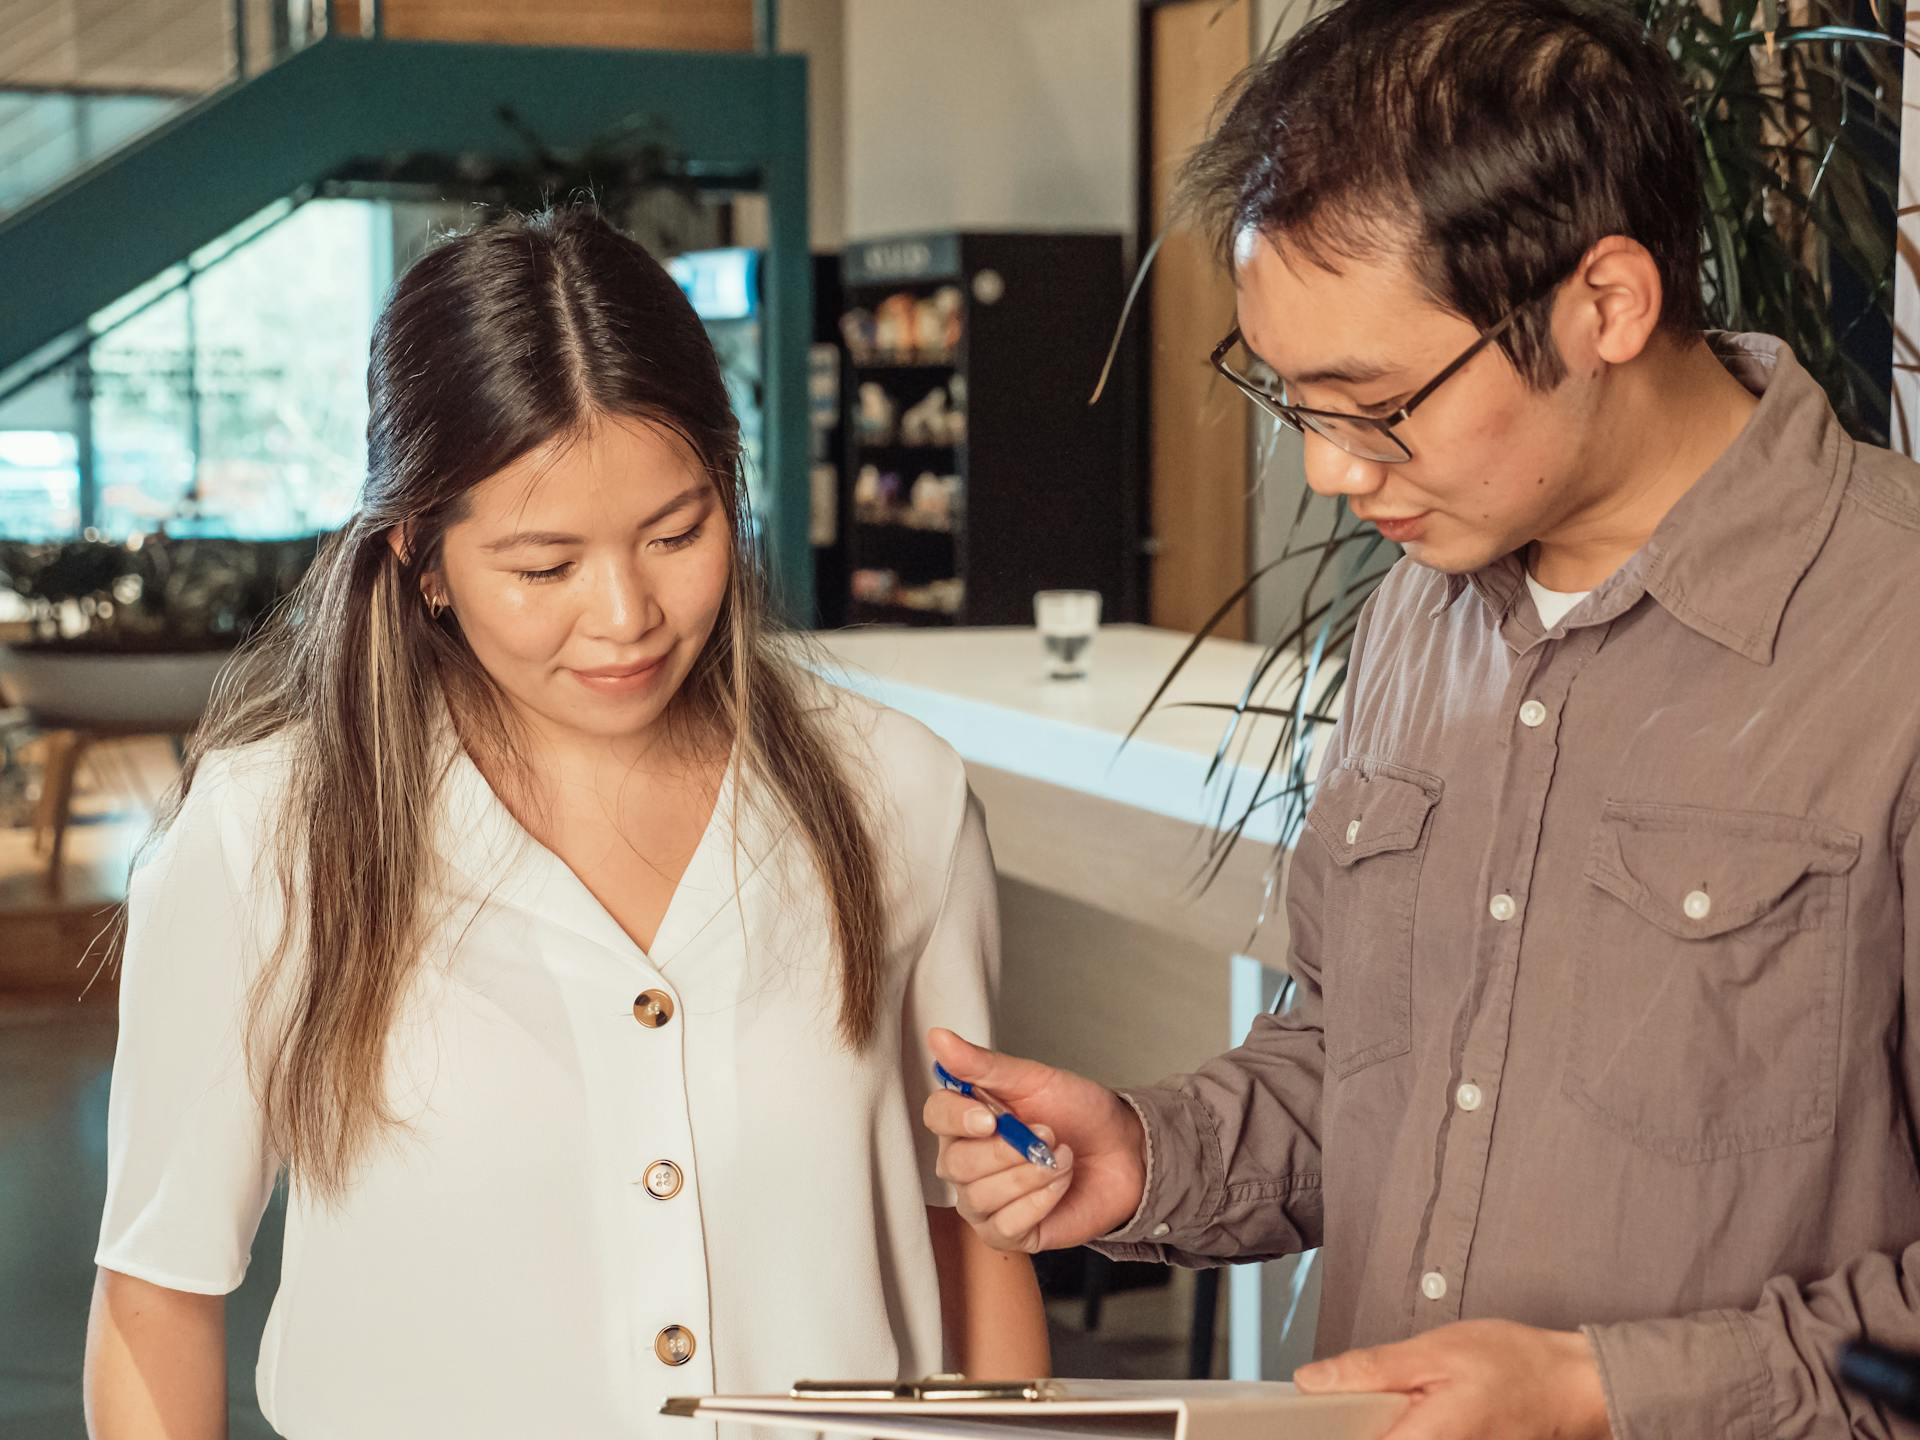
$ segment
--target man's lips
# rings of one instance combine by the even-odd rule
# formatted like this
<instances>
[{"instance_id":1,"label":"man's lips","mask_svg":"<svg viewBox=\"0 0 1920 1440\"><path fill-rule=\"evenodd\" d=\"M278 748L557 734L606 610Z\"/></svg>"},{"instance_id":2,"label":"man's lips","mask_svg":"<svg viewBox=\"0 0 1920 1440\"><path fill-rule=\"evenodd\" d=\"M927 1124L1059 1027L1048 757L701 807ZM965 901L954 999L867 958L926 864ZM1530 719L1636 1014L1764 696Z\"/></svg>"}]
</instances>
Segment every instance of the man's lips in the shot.
<instances>
[{"instance_id":1,"label":"man's lips","mask_svg":"<svg viewBox=\"0 0 1920 1440\"><path fill-rule=\"evenodd\" d=\"M1375 516L1359 516L1363 523L1371 524L1388 540L1401 543L1418 535L1431 512L1420 512L1399 517Z\"/></svg>"}]
</instances>

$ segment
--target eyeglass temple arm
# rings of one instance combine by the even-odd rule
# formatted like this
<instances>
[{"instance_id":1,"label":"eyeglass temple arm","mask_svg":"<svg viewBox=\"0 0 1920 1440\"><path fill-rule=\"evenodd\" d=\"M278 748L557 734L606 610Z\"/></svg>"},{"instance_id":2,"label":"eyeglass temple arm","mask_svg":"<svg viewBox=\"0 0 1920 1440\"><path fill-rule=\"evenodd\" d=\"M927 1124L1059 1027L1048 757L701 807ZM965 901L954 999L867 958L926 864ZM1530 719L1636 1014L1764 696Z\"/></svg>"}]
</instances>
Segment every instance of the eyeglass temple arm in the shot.
<instances>
[{"instance_id":1,"label":"eyeglass temple arm","mask_svg":"<svg viewBox=\"0 0 1920 1440\"><path fill-rule=\"evenodd\" d=\"M1474 358L1487 346L1496 340L1516 322L1525 307L1521 306L1511 311L1493 327L1485 332L1463 353L1413 396L1392 415L1384 418L1382 425L1388 427L1402 423L1430 395Z\"/></svg>"}]
</instances>

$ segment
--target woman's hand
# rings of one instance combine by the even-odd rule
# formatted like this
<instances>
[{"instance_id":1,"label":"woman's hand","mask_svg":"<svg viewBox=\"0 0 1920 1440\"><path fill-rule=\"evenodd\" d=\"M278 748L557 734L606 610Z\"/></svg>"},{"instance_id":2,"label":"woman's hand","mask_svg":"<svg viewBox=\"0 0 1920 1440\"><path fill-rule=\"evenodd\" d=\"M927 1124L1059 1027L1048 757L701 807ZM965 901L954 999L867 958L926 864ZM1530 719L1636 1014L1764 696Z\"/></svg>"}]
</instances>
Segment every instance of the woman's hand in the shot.
<instances>
[{"instance_id":1,"label":"woman's hand","mask_svg":"<svg viewBox=\"0 0 1920 1440\"><path fill-rule=\"evenodd\" d=\"M934 1029L928 1037L936 1058L954 1077L978 1084L1026 1121L1055 1152L1057 1170L1031 1164L994 1133L994 1118L984 1105L950 1090L933 1093L924 1109L924 1123L940 1140L939 1175L957 1187L959 1213L992 1248L1029 1253L1075 1246L1115 1229L1135 1215L1145 1189L1145 1130L1133 1109L1115 1092L1073 1073L975 1047L948 1030Z\"/></svg>"}]
</instances>

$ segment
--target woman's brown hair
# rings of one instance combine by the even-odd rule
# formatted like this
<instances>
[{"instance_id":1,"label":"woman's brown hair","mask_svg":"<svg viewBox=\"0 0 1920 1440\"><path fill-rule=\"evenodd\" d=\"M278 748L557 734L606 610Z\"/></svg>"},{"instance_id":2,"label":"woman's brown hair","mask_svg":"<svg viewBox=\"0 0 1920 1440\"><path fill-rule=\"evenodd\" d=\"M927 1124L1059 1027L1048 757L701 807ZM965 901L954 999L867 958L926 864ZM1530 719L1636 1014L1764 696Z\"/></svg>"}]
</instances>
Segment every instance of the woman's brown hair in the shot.
<instances>
[{"instance_id":1,"label":"woman's brown hair","mask_svg":"<svg viewBox=\"0 0 1920 1440\"><path fill-rule=\"evenodd\" d=\"M287 922L254 990L247 1049L273 1149L288 1162L295 1184L338 1196L368 1143L397 1122L384 1091L386 1040L421 957L436 856L433 801L444 770L440 720L446 713L489 774L514 774L519 735L509 707L448 616L433 615L421 596L448 527L461 518L471 489L523 455L610 416L650 422L679 437L711 476L732 534L729 592L709 640L670 708L671 720L732 745L740 793L782 808L805 839L826 893L839 960L839 1030L846 1045L862 1049L876 1036L885 953L879 857L867 814L811 681L767 618L737 424L711 344L685 297L663 267L586 205L493 222L432 249L400 278L375 329L369 375L368 473L359 507L273 621L244 649L191 742L180 782L155 831L165 832L207 755L279 735L288 742L289 774L273 857Z\"/></svg>"}]
</instances>

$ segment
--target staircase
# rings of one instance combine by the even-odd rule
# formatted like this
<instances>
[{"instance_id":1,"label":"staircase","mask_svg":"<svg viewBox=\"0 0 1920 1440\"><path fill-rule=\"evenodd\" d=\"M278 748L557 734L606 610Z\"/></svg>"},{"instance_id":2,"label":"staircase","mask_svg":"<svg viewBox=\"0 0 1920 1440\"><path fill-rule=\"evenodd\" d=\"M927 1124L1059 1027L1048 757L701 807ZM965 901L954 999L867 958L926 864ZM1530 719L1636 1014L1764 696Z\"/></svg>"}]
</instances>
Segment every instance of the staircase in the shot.
<instances>
[{"instance_id":1,"label":"staircase","mask_svg":"<svg viewBox=\"0 0 1920 1440\"><path fill-rule=\"evenodd\" d=\"M303 0L43 0L0 0L0 193L0 220L19 210L199 100L273 64L309 39L315 22Z\"/></svg>"},{"instance_id":2,"label":"staircase","mask_svg":"<svg viewBox=\"0 0 1920 1440\"><path fill-rule=\"evenodd\" d=\"M767 277L768 408L767 532L776 568L799 599L808 573L805 373L810 313L806 221L806 63L796 56L459 43L361 36L360 16L377 32L375 13L355 8L353 33L327 32L328 0L0 0L0 120L0 353L0 393L83 345L115 303L281 201L344 184L443 183L485 171L500 158L565 157L568 176L607 154L610 137L643 133L689 183L755 190L767 196L772 242Z\"/></svg>"}]
</instances>

